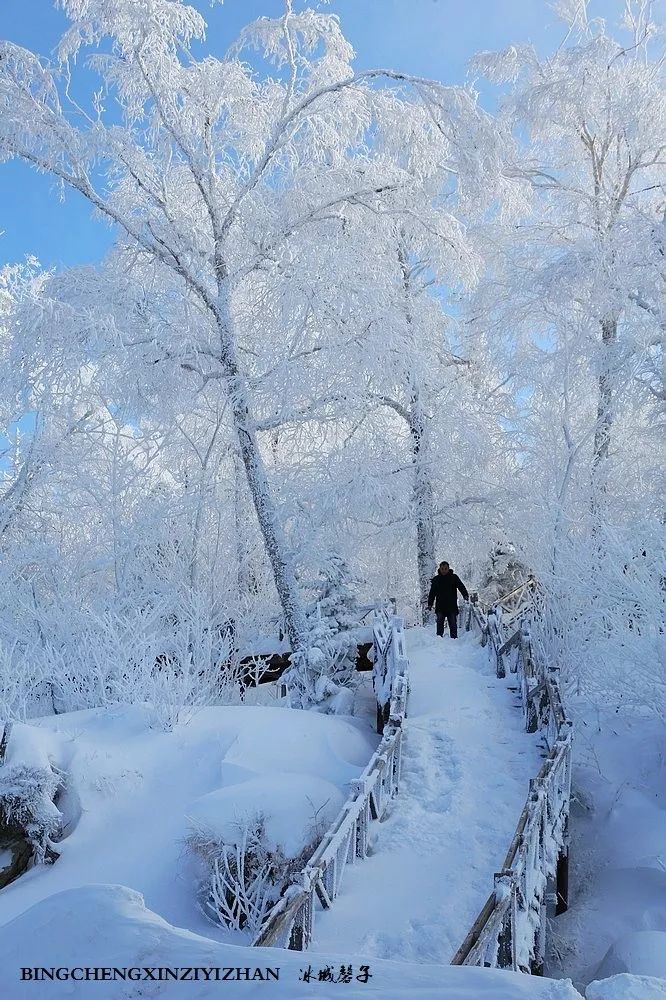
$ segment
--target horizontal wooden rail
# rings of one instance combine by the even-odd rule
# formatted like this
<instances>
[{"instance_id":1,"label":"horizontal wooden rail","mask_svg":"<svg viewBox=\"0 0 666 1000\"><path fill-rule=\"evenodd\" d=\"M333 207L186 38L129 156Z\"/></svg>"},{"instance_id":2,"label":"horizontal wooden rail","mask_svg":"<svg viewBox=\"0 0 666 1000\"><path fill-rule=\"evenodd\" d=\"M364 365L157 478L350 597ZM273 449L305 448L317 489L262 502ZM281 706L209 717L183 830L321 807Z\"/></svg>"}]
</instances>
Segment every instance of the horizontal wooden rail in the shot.
<instances>
[{"instance_id":1,"label":"horizontal wooden rail","mask_svg":"<svg viewBox=\"0 0 666 1000\"><path fill-rule=\"evenodd\" d=\"M540 975L543 971L548 900L553 894L548 892L549 884L555 887L555 913L565 912L568 904L568 836L571 771L572 725L564 710L560 693L557 672L534 657L527 628L519 628L507 638L503 633L501 604L497 602L488 612L484 611L473 596L466 609L466 628L478 630L483 645L488 644L498 677L505 677L507 660L511 672L516 674L527 732L542 732L547 754L539 773L530 783L529 793L507 852L502 870L495 875L493 890L452 960L453 965L475 965L507 968ZM516 598L519 588L509 596Z\"/></svg>"}]
</instances>

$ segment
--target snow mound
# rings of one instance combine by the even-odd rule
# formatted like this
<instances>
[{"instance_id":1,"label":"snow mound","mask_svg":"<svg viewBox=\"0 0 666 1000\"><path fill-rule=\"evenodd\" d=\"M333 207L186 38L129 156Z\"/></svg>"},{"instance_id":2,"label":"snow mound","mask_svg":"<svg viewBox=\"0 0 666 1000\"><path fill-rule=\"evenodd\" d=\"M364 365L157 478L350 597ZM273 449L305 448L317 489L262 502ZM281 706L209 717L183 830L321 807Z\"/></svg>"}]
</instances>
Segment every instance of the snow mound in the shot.
<instances>
[{"instance_id":1,"label":"snow mound","mask_svg":"<svg viewBox=\"0 0 666 1000\"><path fill-rule=\"evenodd\" d=\"M211 925L198 906L196 888L198 873L184 848L191 830L191 817L198 815L216 825L231 824L237 814L261 807L267 829L286 851L306 841L317 809L328 824L348 795L350 780L359 777L379 741L368 722L274 707L242 706L206 707L167 733L151 727L151 711L145 706L116 706L38 718L29 725L15 725L9 743L5 776L20 763L47 765L52 760L66 772L67 802L57 802L67 813L63 820L65 836L57 842L60 855L56 865L35 867L0 894L0 927L52 894L92 883L121 884L139 891L151 909L171 923L206 935Z\"/></svg>"},{"instance_id":2,"label":"snow mound","mask_svg":"<svg viewBox=\"0 0 666 1000\"><path fill-rule=\"evenodd\" d=\"M295 858L316 836L316 829L325 830L337 816L346 798L337 787L330 782L308 775L287 773L251 778L211 792L193 803L189 818L196 827L204 828L220 841L230 844L239 842L239 834L255 817L262 816L269 849L281 848L286 858Z\"/></svg>"},{"instance_id":3,"label":"snow mound","mask_svg":"<svg viewBox=\"0 0 666 1000\"><path fill-rule=\"evenodd\" d=\"M145 907L141 894L118 885L88 885L56 894L36 904L4 927L0 939L0 995L15 1000L58 1000L65 997L88 997L92 991L98 1000L132 1000L141 995L164 1000L214 1000L221 996L246 1000L292 1000L296 997L338 1000L343 993L346 1000L413 1000L577 1000L582 1000L568 981L557 981L486 969L403 964L389 961L371 961L369 983L343 985L300 981L303 969L367 964L362 956L287 952L273 949L251 949L222 944L173 926ZM20 982L21 968L79 968L87 966L101 968L279 968L279 982L123 982Z\"/></svg>"},{"instance_id":4,"label":"snow mound","mask_svg":"<svg viewBox=\"0 0 666 1000\"><path fill-rule=\"evenodd\" d=\"M593 982L588 985L585 995L586 1000L663 1000L666 996L666 980L642 975L638 976L624 973L616 975L611 978Z\"/></svg>"},{"instance_id":5,"label":"snow mound","mask_svg":"<svg viewBox=\"0 0 666 1000\"><path fill-rule=\"evenodd\" d=\"M15 722L12 726L5 757L4 766L8 767L21 766L48 770L52 764L59 767L63 766L62 750L60 741L54 733L26 724Z\"/></svg>"},{"instance_id":6,"label":"snow mound","mask_svg":"<svg viewBox=\"0 0 666 1000\"><path fill-rule=\"evenodd\" d=\"M374 749L369 740L367 731L362 731L357 724L340 717L323 716L319 713L294 710L287 711L281 708L236 706L224 709L226 723L235 729L235 739L225 755L225 760L264 773L287 772L299 773L307 772L337 784L354 778L367 764ZM254 714L250 722L249 710Z\"/></svg>"},{"instance_id":7,"label":"snow mound","mask_svg":"<svg viewBox=\"0 0 666 1000\"><path fill-rule=\"evenodd\" d=\"M597 978L601 980L624 973L629 973L640 976L662 977L666 981L666 931L646 930L627 934L612 945L608 950L597 970Z\"/></svg>"}]
</instances>

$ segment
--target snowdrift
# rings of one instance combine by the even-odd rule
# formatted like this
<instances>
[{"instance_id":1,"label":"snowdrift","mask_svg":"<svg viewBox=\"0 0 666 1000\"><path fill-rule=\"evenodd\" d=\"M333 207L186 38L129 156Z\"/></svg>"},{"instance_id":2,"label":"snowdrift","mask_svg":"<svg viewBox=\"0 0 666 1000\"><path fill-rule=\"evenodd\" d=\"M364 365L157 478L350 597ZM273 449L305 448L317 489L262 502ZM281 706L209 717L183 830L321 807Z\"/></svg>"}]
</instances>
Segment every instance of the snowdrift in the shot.
<instances>
[{"instance_id":1,"label":"snowdrift","mask_svg":"<svg viewBox=\"0 0 666 1000\"><path fill-rule=\"evenodd\" d=\"M586 1000L662 1000L666 995L666 980L647 976L620 974L601 981L595 981L588 985L585 994Z\"/></svg>"},{"instance_id":2,"label":"snowdrift","mask_svg":"<svg viewBox=\"0 0 666 1000\"><path fill-rule=\"evenodd\" d=\"M615 942L608 950L597 971L597 979L604 979L624 973L661 978L665 981L663 988L666 995L666 931L643 930L629 934Z\"/></svg>"},{"instance_id":3,"label":"snowdrift","mask_svg":"<svg viewBox=\"0 0 666 1000\"><path fill-rule=\"evenodd\" d=\"M170 733L152 729L149 708L123 706L46 717L14 728L8 750L6 771L23 761L48 767L49 762L65 773L65 791L56 801L62 814L59 860L52 866L37 865L0 893L0 926L34 903L60 891L93 882L119 883L141 892L152 909L174 924L222 938L226 932L205 919L196 902L197 866L184 847L193 824L206 823L216 831L231 831L253 813L263 812L272 841L292 856L310 840L314 821L327 823L335 814L348 793L348 782L362 772L378 741L368 722L294 710L254 706L211 707L201 710Z\"/></svg>"},{"instance_id":4,"label":"snowdrift","mask_svg":"<svg viewBox=\"0 0 666 1000\"><path fill-rule=\"evenodd\" d=\"M246 999L291 1000L298 997L336 998L398 1000L532 1000L581 1000L568 981L543 980L495 970L441 966L420 966L384 961L372 961L368 984L305 983L299 979L304 969L367 964L362 956L287 952L270 949L250 949L218 943L173 926L145 907L141 894L121 886L95 885L64 891L40 902L4 927L0 939L0 996L43 1000L93 995L100 1000L129 1000L143 994L166 999L212 1000L221 996ZM134 967L279 968L279 982L169 982L144 984L127 982L20 982L21 968L79 968L84 967Z\"/></svg>"}]
</instances>

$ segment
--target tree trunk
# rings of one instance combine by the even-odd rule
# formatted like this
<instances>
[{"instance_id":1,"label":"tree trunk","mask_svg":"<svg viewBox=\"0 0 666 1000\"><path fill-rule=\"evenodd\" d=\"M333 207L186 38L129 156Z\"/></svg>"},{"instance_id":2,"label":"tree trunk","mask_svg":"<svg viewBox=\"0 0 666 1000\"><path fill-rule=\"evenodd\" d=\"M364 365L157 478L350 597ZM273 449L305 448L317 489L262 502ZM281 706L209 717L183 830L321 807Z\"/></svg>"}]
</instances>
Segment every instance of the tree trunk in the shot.
<instances>
[{"instance_id":1,"label":"tree trunk","mask_svg":"<svg viewBox=\"0 0 666 1000\"><path fill-rule=\"evenodd\" d=\"M286 629L293 652L302 651L307 645L306 637L307 631L304 612L298 591L291 558L279 521L260 452L245 390L241 379L238 375L230 387L231 407L239 444L240 453L245 469L249 488L271 567L279 599L284 613Z\"/></svg>"},{"instance_id":2,"label":"tree trunk","mask_svg":"<svg viewBox=\"0 0 666 1000\"><path fill-rule=\"evenodd\" d=\"M418 389L413 388L409 411L410 421L410 431L414 468L414 486L413 497L417 539L417 568L422 622L426 624L427 612L427 603L431 582L435 569L434 497L430 472L427 418L423 410Z\"/></svg>"},{"instance_id":3,"label":"tree trunk","mask_svg":"<svg viewBox=\"0 0 666 1000\"><path fill-rule=\"evenodd\" d=\"M427 602L431 581L435 571L434 500L429 460L430 456L427 417L422 404L420 387L413 375L410 380L409 425L412 447L412 456L414 468L413 501L417 540L417 572L418 576L421 620L425 625L427 617ZM411 295L410 275L406 250L402 241L397 248L404 288L408 347L413 343L413 318L410 305Z\"/></svg>"},{"instance_id":4,"label":"tree trunk","mask_svg":"<svg viewBox=\"0 0 666 1000\"><path fill-rule=\"evenodd\" d=\"M243 485L246 479L239 452L235 448L233 452L234 484L233 502L236 543L237 582L239 598L241 605L249 605L252 597L256 592L256 581L251 565L251 546L248 538L251 528L247 514L247 491Z\"/></svg>"},{"instance_id":5,"label":"tree trunk","mask_svg":"<svg viewBox=\"0 0 666 1000\"><path fill-rule=\"evenodd\" d=\"M617 317L607 317L601 321L602 343L602 352L601 369L598 378L598 391L597 422L594 439L592 470L592 509L595 521L599 513L600 500L606 489L606 479L607 473L606 464L609 454L613 416L613 391L612 384L615 348L617 341Z\"/></svg>"},{"instance_id":6,"label":"tree trunk","mask_svg":"<svg viewBox=\"0 0 666 1000\"><path fill-rule=\"evenodd\" d=\"M213 306L220 337L220 362L225 372L231 412L250 493L270 563L279 600L284 614L285 626L293 653L305 652L307 648L307 627L303 608L296 582L292 559L280 523L257 439L254 420L251 411L247 382L239 368L234 348L232 319L224 295L220 296Z\"/></svg>"}]
</instances>

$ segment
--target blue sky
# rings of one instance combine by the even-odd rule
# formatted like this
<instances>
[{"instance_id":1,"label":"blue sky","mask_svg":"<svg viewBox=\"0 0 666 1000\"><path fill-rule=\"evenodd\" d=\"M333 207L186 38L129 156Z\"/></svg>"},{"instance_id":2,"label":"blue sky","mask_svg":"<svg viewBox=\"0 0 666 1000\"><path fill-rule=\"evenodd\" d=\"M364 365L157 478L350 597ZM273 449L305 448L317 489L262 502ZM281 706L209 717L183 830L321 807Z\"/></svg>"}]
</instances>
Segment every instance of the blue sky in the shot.
<instances>
[{"instance_id":1,"label":"blue sky","mask_svg":"<svg viewBox=\"0 0 666 1000\"><path fill-rule=\"evenodd\" d=\"M478 50L500 48L513 42L531 41L542 51L556 46L563 32L546 0L333 0L323 7L339 15L343 29L357 51L359 68L382 66L435 77L447 83L463 83L469 58ZM113 237L107 224L92 218L90 209L80 196L68 192L63 196L51 179L36 174L24 165L14 162L0 165L0 263L19 261L31 253L46 267L59 267L100 259ZM67 22L50 0L1 0L0 36L49 56ZM193 0L209 22L207 49L220 56L234 39L239 29L257 16L279 16L282 11L282 0L225 0L224 5L211 6L204 0ZM620 0L596 0L596 12L615 19L620 7Z\"/></svg>"}]
</instances>

